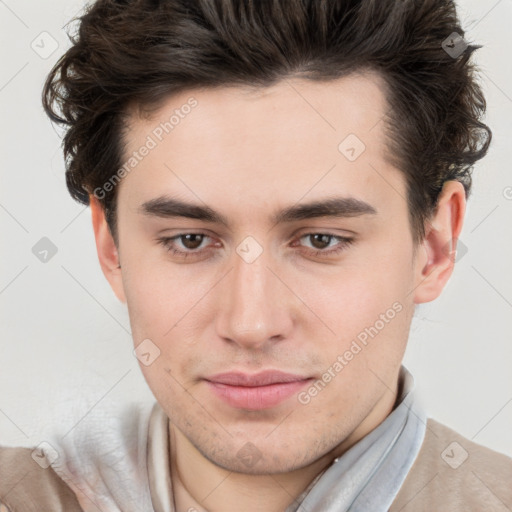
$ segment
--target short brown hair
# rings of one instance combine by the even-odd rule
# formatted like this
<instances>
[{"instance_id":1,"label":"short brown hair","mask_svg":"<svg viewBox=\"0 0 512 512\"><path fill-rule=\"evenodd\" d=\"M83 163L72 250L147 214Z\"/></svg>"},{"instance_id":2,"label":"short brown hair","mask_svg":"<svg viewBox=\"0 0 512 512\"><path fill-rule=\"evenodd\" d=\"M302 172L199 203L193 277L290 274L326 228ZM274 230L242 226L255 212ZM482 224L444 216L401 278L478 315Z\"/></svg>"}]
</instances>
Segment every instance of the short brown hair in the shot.
<instances>
[{"instance_id":1,"label":"short brown hair","mask_svg":"<svg viewBox=\"0 0 512 512\"><path fill-rule=\"evenodd\" d=\"M445 181L454 179L462 182L468 196L471 188L471 173L474 163L486 154L491 138L491 131L481 120L487 106L469 57L478 46L465 43L453 1L440 0L97 0L79 18L78 34L70 37L73 44L59 60L48 75L43 92L43 106L51 119L66 126L63 147L66 160L66 183L72 198L89 205L89 195L113 176L123 161L123 132L128 106L135 104L142 110L156 108L170 95L190 88L234 85L264 87L293 76L325 82L364 69L377 70L385 80L390 109L386 116L389 156L406 177L410 219L415 242L423 239L425 222L435 209L437 199ZM116 212L116 186L99 200L105 210L110 229L117 243ZM449 52L443 43L451 38L464 46L462 52Z\"/></svg>"}]
</instances>

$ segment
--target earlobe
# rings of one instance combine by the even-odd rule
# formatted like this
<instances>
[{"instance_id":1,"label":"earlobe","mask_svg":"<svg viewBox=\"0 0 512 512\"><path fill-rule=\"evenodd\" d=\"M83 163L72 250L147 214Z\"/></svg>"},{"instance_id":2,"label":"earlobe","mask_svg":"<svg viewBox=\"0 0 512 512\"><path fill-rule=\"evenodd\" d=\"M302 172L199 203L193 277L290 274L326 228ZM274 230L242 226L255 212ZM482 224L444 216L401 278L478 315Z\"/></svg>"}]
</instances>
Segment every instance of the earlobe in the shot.
<instances>
[{"instance_id":1,"label":"earlobe","mask_svg":"<svg viewBox=\"0 0 512 512\"><path fill-rule=\"evenodd\" d=\"M115 243L105 218L105 213L103 207L95 196L90 195L90 204L92 219L98 257L101 268L113 291L121 302L126 303L120 263L118 249Z\"/></svg>"},{"instance_id":2,"label":"earlobe","mask_svg":"<svg viewBox=\"0 0 512 512\"><path fill-rule=\"evenodd\" d=\"M454 269L455 255L457 241L462 229L465 212L466 198L463 185L457 181L448 181L444 185L440 195L435 213L429 221L424 239L422 244L423 250L419 250L416 262L416 275L414 303L420 303L430 302L439 296L449 279Z\"/></svg>"}]
</instances>

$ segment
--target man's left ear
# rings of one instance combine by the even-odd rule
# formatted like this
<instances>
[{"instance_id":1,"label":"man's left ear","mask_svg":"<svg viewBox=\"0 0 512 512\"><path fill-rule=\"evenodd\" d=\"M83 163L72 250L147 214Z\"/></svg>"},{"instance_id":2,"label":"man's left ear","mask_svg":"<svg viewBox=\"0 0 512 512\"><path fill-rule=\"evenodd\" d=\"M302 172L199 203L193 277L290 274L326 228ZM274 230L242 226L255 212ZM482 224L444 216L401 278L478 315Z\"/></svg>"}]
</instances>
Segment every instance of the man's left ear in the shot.
<instances>
[{"instance_id":1,"label":"man's left ear","mask_svg":"<svg viewBox=\"0 0 512 512\"><path fill-rule=\"evenodd\" d=\"M435 213L427 223L425 237L417 251L414 302L418 304L429 302L437 298L441 293L453 271L454 267L457 241L462 229L466 205L466 196L464 187L459 181L450 181L445 182L439 197Z\"/></svg>"}]
</instances>

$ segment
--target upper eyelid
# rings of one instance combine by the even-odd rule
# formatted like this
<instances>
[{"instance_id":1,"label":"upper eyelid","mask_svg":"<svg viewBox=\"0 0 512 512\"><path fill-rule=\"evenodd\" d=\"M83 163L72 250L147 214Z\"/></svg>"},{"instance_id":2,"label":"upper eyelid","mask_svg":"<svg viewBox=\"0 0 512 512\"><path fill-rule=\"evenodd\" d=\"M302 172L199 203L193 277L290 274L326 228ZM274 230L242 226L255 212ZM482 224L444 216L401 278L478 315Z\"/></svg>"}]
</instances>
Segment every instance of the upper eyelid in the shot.
<instances>
[{"instance_id":1,"label":"upper eyelid","mask_svg":"<svg viewBox=\"0 0 512 512\"><path fill-rule=\"evenodd\" d=\"M289 235L289 238L299 238L307 235L320 234L329 235L334 237L347 238L356 237L357 233L351 230L345 229L341 230L345 233L335 233L334 231L342 229L340 228L325 228L325 229L314 227L308 228L297 228L292 235ZM192 230L184 230L174 234L165 235L163 232L161 236L157 236L157 238L166 238L170 239L191 234L196 235L203 235L212 238L221 238L216 235L209 234L209 230L204 230L194 231L192 227ZM232 238L229 235L228 238Z\"/></svg>"},{"instance_id":2,"label":"upper eyelid","mask_svg":"<svg viewBox=\"0 0 512 512\"><path fill-rule=\"evenodd\" d=\"M293 238L301 238L305 236L312 235L317 235L321 234L338 238L349 238L354 235L347 235L337 234L333 233L328 230L319 230L317 231L311 230L299 234L295 234ZM188 235L199 235L214 239L215 237L205 232L184 231L173 235L163 236L160 238L176 239Z\"/></svg>"}]
</instances>

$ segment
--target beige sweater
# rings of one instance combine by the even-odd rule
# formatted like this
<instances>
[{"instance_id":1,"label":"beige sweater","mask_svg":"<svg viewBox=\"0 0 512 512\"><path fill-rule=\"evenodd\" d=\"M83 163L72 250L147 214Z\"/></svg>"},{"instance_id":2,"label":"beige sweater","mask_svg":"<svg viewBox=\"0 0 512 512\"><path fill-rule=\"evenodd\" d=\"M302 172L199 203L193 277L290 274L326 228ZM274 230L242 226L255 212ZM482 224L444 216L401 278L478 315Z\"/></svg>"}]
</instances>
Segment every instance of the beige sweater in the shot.
<instances>
[{"instance_id":1,"label":"beige sweater","mask_svg":"<svg viewBox=\"0 0 512 512\"><path fill-rule=\"evenodd\" d=\"M512 459L504 455L474 443L434 420L428 419L424 442L419 454L389 512L512 512ZM78 512L82 511L72 491L59 477L51 467L43 469L31 458L32 448L0 447L0 512Z\"/></svg>"}]
</instances>

